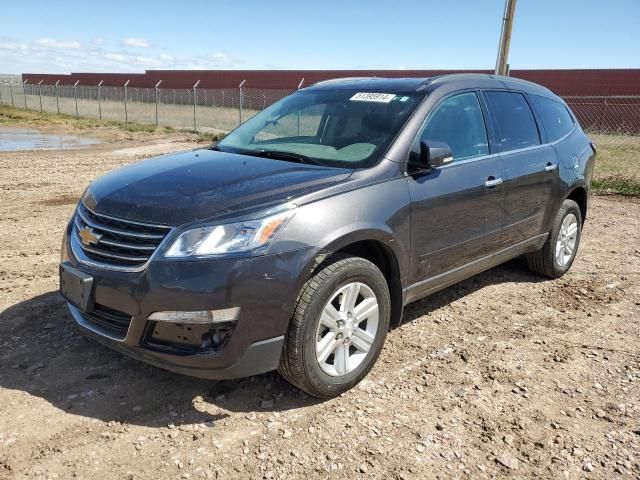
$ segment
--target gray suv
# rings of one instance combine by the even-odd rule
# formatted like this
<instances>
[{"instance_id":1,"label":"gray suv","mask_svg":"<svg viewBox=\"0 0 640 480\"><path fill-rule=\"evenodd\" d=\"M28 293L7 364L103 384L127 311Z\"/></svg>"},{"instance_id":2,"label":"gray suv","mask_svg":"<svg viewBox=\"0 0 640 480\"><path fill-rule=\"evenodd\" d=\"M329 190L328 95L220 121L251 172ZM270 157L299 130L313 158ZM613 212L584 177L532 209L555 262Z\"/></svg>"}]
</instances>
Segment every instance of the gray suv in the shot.
<instances>
[{"instance_id":1,"label":"gray suv","mask_svg":"<svg viewBox=\"0 0 640 480\"><path fill-rule=\"evenodd\" d=\"M575 258L586 213L596 150L565 103L546 88L525 81L489 75L465 74L422 79L346 79L323 82L292 94L247 121L214 147L142 161L100 178L88 186L66 230L60 267L60 288L76 321L87 335L123 353L165 369L205 378L236 378L278 369L287 380L311 395L323 398L339 395L359 382L374 365L390 327L400 323L405 305L516 256L526 255L530 270L553 279L566 273Z\"/></svg>"}]
</instances>

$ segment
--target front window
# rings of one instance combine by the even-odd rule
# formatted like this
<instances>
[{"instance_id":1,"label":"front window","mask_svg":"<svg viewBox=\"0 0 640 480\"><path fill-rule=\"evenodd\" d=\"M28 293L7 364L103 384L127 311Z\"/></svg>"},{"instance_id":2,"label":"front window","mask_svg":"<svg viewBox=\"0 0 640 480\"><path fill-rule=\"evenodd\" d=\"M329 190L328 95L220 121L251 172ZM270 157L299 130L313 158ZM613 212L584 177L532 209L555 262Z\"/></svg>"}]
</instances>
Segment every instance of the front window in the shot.
<instances>
[{"instance_id":1,"label":"front window","mask_svg":"<svg viewBox=\"0 0 640 480\"><path fill-rule=\"evenodd\" d=\"M489 154L488 143L483 114L477 96L473 91L456 95L449 98L440 104L428 120L420 137L427 142L433 140L446 143L450 147L455 161Z\"/></svg>"},{"instance_id":2,"label":"front window","mask_svg":"<svg viewBox=\"0 0 640 480\"><path fill-rule=\"evenodd\" d=\"M422 92L376 92L347 89L299 91L287 97L253 117L228 135L215 147L220 150L243 154L336 167L353 168L369 167L377 163L424 96Z\"/></svg>"}]
</instances>

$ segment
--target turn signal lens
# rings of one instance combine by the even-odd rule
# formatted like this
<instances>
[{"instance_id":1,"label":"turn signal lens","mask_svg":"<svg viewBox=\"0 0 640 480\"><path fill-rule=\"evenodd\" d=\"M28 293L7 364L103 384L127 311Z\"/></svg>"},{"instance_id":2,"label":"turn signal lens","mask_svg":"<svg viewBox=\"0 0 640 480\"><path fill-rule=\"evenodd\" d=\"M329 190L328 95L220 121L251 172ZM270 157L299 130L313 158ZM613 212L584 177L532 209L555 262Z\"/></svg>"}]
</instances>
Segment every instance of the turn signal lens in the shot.
<instances>
[{"instance_id":1,"label":"turn signal lens","mask_svg":"<svg viewBox=\"0 0 640 480\"><path fill-rule=\"evenodd\" d=\"M219 323L233 321L237 320L240 311L240 307L233 307L219 310L193 311L163 311L152 313L148 318L148 320L163 322L201 324Z\"/></svg>"}]
</instances>

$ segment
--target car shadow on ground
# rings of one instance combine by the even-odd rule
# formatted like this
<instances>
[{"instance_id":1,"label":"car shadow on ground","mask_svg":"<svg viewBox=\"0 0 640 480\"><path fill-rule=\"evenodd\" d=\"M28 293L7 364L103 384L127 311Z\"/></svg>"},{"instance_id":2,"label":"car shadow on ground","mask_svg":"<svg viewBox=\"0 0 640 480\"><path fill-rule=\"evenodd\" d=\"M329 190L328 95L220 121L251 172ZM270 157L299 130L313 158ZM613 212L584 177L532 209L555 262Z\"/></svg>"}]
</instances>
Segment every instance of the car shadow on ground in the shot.
<instances>
[{"instance_id":1,"label":"car shadow on ground","mask_svg":"<svg viewBox=\"0 0 640 480\"><path fill-rule=\"evenodd\" d=\"M44 399L53 406L68 413L107 421L114 421L153 427L202 423L213 424L229 416L229 412L246 412L250 418L253 412L280 411L314 405L320 401L292 387L274 372L245 379L220 381L196 379L164 371L130 359L83 337L68 312L63 300L57 292L53 291L13 305L0 313L0 386ZM409 322L486 286L498 283L539 281L539 277L529 274L521 261L513 261L467 280L413 304L407 308L403 323Z\"/></svg>"}]
</instances>

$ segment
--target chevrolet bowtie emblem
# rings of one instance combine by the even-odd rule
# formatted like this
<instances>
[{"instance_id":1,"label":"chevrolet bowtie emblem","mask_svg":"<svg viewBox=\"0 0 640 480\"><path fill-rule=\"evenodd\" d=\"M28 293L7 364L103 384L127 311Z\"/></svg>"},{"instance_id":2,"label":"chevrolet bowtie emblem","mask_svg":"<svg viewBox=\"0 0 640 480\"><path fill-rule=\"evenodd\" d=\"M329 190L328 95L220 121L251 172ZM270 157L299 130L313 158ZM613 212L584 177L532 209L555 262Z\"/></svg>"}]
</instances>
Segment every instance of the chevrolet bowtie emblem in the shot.
<instances>
[{"instance_id":1,"label":"chevrolet bowtie emblem","mask_svg":"<svg viewBox=\"0 0 640 480\"><path fill-rule=\"evenodd\" d=\"M88 227L83 227L85 228L80 229L78 233L83 244L88 246L98 244L101 237L101 234L96 234L92 229Z\"/></svg>"}]
</instances>

